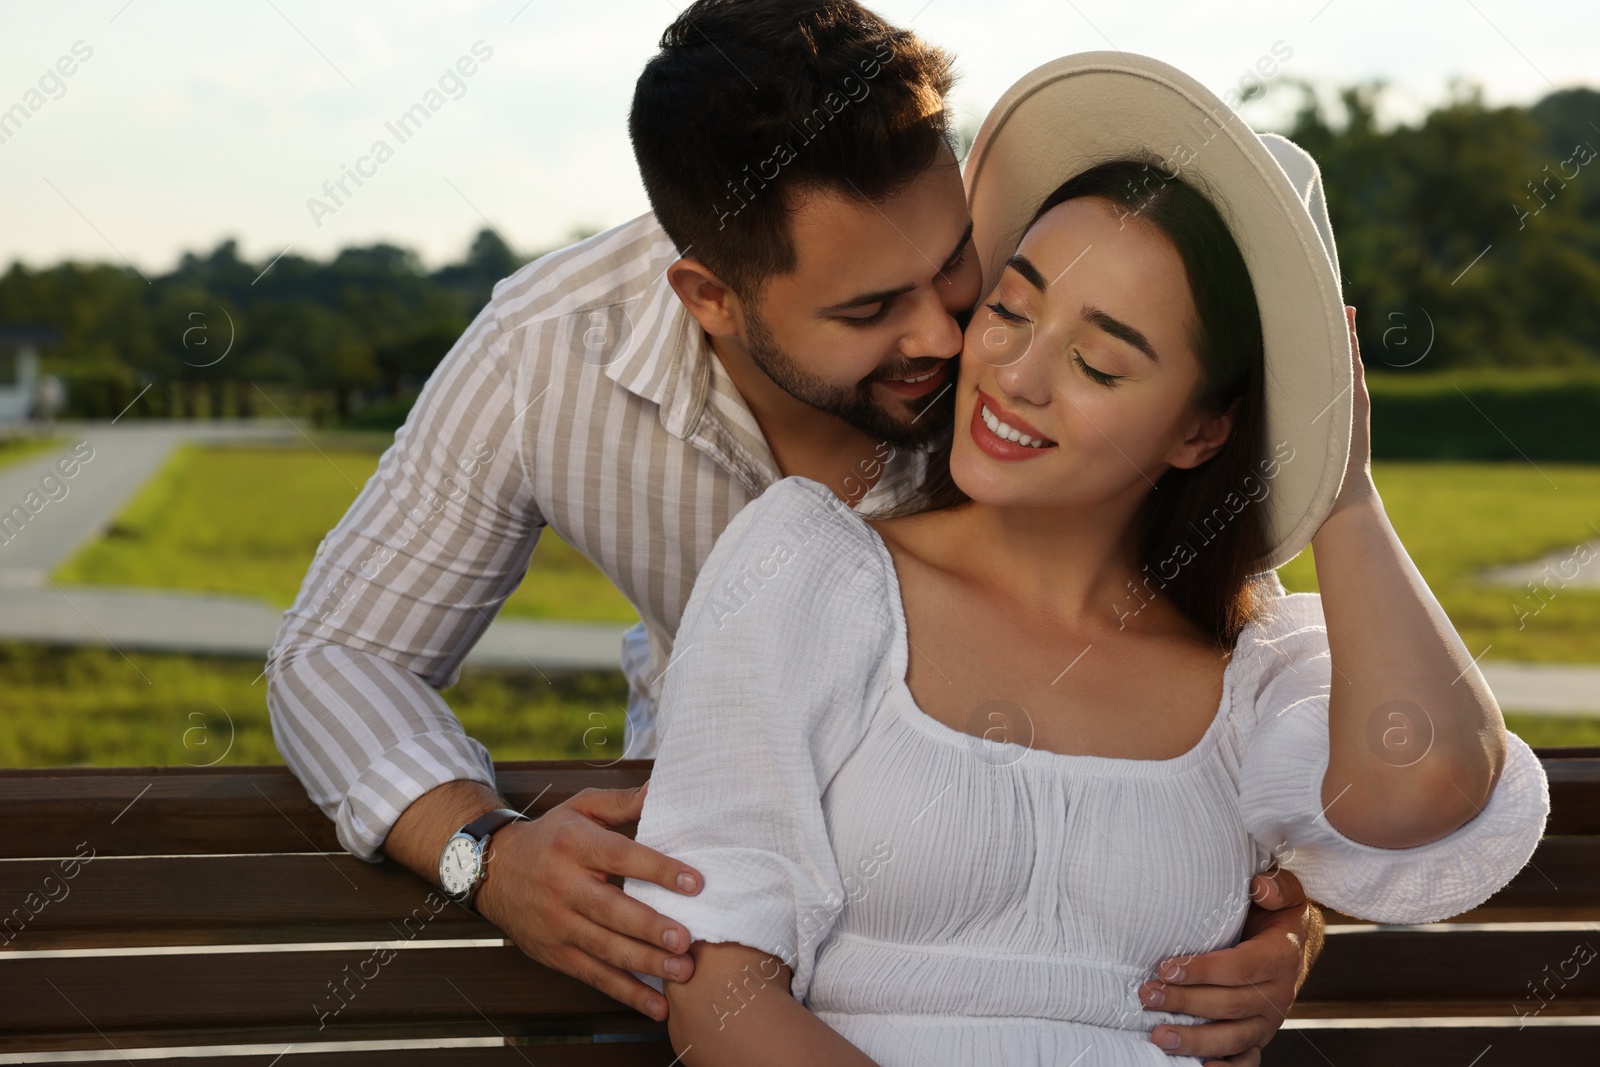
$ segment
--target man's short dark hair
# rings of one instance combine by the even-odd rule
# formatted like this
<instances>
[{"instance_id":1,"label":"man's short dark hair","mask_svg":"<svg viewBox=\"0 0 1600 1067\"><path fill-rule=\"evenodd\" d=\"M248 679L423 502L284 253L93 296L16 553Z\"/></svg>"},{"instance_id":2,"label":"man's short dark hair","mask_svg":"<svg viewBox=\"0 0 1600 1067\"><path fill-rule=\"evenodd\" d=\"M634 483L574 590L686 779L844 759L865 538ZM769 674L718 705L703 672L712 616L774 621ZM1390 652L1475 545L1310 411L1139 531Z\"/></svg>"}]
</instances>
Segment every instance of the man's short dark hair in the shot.
<instances>
[{"instance_id":1,"label":"man's short dark hair","mask_svg":"<svg viewBox=\"0 0 1600 1067\"><path fill-rule=\"evenodd\" d=\"M637 82L628 124L635 155L654 214L682 255L700 261L744 299L753 299L769 276L794 270L797 260L788 222L797 195L816 188L867 200L883 200L902 190L935 163L951 136L945 100L953 81L953 57L848 0L697 0L669 26Z\"/></svg>"}]
</instances>

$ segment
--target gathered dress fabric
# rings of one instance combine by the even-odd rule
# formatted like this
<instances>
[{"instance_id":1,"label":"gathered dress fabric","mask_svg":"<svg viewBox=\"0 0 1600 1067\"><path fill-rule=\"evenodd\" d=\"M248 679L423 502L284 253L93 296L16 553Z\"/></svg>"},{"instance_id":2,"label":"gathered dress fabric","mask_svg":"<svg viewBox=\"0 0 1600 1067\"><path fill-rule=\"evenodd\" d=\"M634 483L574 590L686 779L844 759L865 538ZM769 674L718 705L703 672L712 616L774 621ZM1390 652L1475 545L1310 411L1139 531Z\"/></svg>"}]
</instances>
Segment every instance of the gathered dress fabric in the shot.
<instances>
[{"instance_id":1,"label":"gathered dress fabric","mask_svg":"<svg viewBox=\"0 0 1600 1067\"><path fill-rule=\"evenodd\" d=\"M1318 595L1284 594L1242 632L1225 670L1222 700L1202 740L1176 759L1146 760L1062 754L957 730L920 711L906 683L909 643L895 564L879 534L821 483L794 475L775 483L735 516L715 545L690 595L658 709L659 749L636 840L699 869L705 886L692 897L629 878L624 891L686 926L696 941L736 942L779 956L793 970L792 993L818 1017L884 1067L1201 1064L1200 1058L1168 1056L1148 1039L1156 1024L1206 1021L1142 1007L1136 990L1166 958L1237 944L1247 912L1249 879L1274 861L1297 874L1312 899L1371 922L1417 923L1441 920L1481 904L1529 861L1550 809L1543 767L1523 741L1510 735L1503 774L1480 814L1444 838L1412 849L1384 849L1349 840L1326 821L1320 787L1328 759L1329 648ZM749 996L731 992L717 1011L733 1027Z\"/></svg>"}]
</instances>

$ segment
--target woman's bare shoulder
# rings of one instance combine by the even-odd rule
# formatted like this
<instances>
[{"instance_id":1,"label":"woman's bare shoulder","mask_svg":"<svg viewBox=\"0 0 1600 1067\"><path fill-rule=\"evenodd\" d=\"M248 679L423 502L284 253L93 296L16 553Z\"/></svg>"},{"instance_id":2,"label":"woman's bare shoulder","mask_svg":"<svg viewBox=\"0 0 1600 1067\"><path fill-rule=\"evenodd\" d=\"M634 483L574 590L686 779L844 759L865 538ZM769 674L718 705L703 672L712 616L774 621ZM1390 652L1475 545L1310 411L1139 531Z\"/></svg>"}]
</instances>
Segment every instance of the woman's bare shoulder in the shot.
<instances>
[{"instance_id":1,"label":"woman's bare shoulder","mask_svg":"<svg viewBox=\"0 0 1600 1067\"><path fill-rule=\"evenodd\" d=\"M946 569L955 543L959 542L960 515L948 509L881 519L869 518L865 520L877 533L897 559L906 559L938 569Z\"/></svg>"}]
</instances>

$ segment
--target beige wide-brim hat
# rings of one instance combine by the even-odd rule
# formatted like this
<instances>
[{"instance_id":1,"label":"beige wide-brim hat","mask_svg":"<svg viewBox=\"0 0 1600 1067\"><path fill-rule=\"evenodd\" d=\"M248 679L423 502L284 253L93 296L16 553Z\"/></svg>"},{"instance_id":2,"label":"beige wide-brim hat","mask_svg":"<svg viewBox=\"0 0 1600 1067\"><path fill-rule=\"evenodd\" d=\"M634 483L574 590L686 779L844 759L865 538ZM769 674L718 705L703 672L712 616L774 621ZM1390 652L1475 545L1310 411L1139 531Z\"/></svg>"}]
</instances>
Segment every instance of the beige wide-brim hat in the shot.
<instances>
[{"instance_id":1,"label":"beige wide-brim hat","mask_svg":"<svg viewBox=\"0 0 1600 1067\"><path fill-rule=\"evenodd\" d=\"M1270 550L1260 569L1274 569L1300 553L1324 521L1339 490L1351 443L1353 370L1334 242L1317 165L1309 154L1280 135L1256 133L1218 97L1188 75L1154 58L1101 50L1066 56L1037 67L1010 88L985 118L967 158L964 177L986 294L991 291L1039 205L1062 182L1102 162L1123 158L1160 158L1165 173L1194 183L1216 205L1244 256L1259 307L1265 350L1266 452L1293 452L1267 484Z\"/></svg>"}]
</instances>

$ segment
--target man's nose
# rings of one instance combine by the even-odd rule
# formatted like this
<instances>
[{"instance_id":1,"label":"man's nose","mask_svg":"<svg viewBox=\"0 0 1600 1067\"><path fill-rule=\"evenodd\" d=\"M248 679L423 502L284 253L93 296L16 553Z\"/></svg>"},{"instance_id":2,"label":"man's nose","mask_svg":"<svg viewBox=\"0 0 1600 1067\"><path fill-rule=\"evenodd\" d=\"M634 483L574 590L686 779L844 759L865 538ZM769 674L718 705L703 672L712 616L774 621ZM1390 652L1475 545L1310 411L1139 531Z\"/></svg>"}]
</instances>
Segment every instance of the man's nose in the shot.
<instances>
[{"instance_id":1,"label":"man's nose","mask_svg":"<svg viewBox=\"0 0 1600 1067\"><path fill-rule=\"evenodd\" d=\"M928 357L949 358L959 353L962 345L963 328L953 315L958 309L951 309L943 295L935 290L927 293L919 300L912 327L902 339L900 350L906 357Z\"/></svg>"}]
</instances>

